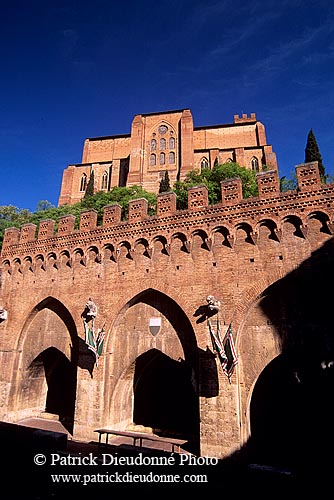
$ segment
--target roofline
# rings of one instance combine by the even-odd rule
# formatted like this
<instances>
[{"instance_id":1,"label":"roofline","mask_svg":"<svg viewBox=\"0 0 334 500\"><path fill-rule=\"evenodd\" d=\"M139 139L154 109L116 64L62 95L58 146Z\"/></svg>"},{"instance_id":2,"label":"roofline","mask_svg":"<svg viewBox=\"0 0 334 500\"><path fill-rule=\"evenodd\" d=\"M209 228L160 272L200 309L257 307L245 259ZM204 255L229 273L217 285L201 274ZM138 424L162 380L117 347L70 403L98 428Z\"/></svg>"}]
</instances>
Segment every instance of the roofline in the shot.
<instances>
[{"instance_id":1,"label":"roofline","mask_svg":"<svg viewBox=\"0 0 334 500\"><path fill-rule=\"evenodd\" d=\"M100 140L109 139L124 138L131 137L131 134L120 134L116 135L102 136L95 137L91 137L84 139L87 140L91 141Z\"/></svg>"},{"instance_id":2,"label":"roofline","mask_svg":"<svg viewBox=\"0 0 334 500\"><path fill-rule=\"evenodd\" d=\"M184 109L179 109L163 111L156 112L144 113L136 115L137 116L151 116L164 114L181 113L185 111L185 110L189 110L190 112L190 108L182 108Z\"/></svg>"},{"instance_id":3,"label":"roofline","mask_svg":"<svg viewBox=\"0 0 334 500\"><path fill-rule=\"evenodd\" d=\"M202 126L198 126L194 127L194 131L206 129L225 128L240 126L251 125L255 124L259 122L256 118L255 120L251 120L236 122L238 123L221 124ZM127 138L131 137L131 134L117 134L115 135L102 136L92 137L86 138L86 140L93 141L111 139L123 138ZM165 114L180 113L184 112L186 110L190 110L190 108L185 108L181 109L171 110L155 112L139 114L134 116L153 116Z\"/></svg>"},{"instance_id":4,"label":"roofline","mask_svg":"<svg viewBox=\"0 0 334 500\"><path fill-rule=\"evenodd\" d=\"M225 124L221 124L204 126L200 126L194 127L194 131L197 130L209 129L220 128L228 128L238 126L251 125L249 124L253 125L259 122L259 120L254 120L252 121L248 121L235 123Z\"/></svg>"}]
</instances>

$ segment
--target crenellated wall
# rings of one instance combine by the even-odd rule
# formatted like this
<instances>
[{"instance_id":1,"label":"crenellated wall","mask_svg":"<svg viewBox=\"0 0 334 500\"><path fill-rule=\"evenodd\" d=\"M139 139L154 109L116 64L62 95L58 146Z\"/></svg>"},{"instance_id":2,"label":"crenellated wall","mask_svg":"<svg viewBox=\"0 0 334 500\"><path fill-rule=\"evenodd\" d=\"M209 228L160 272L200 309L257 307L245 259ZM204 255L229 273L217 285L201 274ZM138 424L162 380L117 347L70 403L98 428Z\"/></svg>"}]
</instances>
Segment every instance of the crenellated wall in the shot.
<instances>
[{"instance_id":1,"label":"crenellated wall","mask_svg":"<svg viewBox=\"0 0 334 500\"><path fill-rule=\"evenodd\" d=\"M0 353L2 362L0 420L17 421L37 411L44 412L47 389L37 361L47 362L44 353L56 353L71 381L71 390L67 397L71 402L64 412L73 416L73 435L83 439L94 439L94 428L104 425L124 428L134 424L133 408L134 386L137 370L146 366L147 357L163 356L160 363L192 383L190 403L195 406L188 418L193 438L199 453L224 457L241 447L249 439L251 432L250 406L256 382L268 364L294 343L293 338L281 336L281 329L269 319L261 304L262 297L269 293L270 287L299 268L327 243L331 242L334 229L334 184L321 185L317 162L296 166L298 190L280 193L278 171L265 171L257 175L259 197L243 199L240 179L229 179L221 182L222 203L209 207L207 188L203 185L188 189L188 210L176 211L176 195L171 192L158 195L156 216L148 216L148 204L145 198L130 201L127 221L121 221L121 207L117 204L105 206L102 224L97 226L97 212L91 209L81 213L78 229L74 229L76 219L70 215L61 217L56 233L54 220L41 221L38 230L33 223L6 230L1 255L0 306L8 311L8 318L0 324ZM231 321L239 361L230 381L224 375L213 352L207 325L200 313L209 294L217 297L222 305L218 316L224 329ZM81 314L89 296L98 306L97 325L106 324L106 340L98 368L91 365L85 347ZM156 336L150 332L149 325L152 318L160 318L161 328ZM145 420L138 409L137 421ZM274 299L270 307L274 310L277 305Z\"/></svg>"}]
</instances>

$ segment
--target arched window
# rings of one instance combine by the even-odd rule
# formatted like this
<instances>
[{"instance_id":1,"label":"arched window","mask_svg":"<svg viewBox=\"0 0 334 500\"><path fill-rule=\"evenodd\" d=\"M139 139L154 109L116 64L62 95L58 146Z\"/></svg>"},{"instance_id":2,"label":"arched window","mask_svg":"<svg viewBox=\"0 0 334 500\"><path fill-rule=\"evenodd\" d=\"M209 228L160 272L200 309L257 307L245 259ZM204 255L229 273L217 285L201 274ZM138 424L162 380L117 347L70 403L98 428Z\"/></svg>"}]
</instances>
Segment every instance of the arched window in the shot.
<instances>
[{"instance_id":1,"label":"arched window","mask_svg":"<svg viewBox=\"0 0 334 500\"><path fill-rule=\"evenodd\" d=\"M165 153L160 153L159 158L160 165L166 164L165 163Z\"/></svg>"},{"instance_id":2,"label":"arched window","mask_svg":"<svg viewBox=\"0 0 334 500\"><path fill-rule=\"evenodd\" d=\"M169 149L175 149L175 139L174 137L170 137L169 140Z\"/></svg>"},{"instance_id":3,"label":"arched window","mask_svg":"<svg viewBox=\"0 0 334 500\"><path fill-rule=\"evenodd\" d=\"M166 139L164 138L160 138L160 150L165 150L166 148Z\"/></svg>"},{"instance_id":4,"label":"arched window","mask_svg":"<svg viewBox=\"0 0 334 500\"><path fill-rule=\"evenodd\" d=\"M80 191L82 192L86 190L87 184L87 175L84 173L81 178L80 185Z\"/></svg>"},{"instance_id":5,"label":"arched window","mask_svg":"<svg viewBox=\"0 0 334 500\"><path fill-rule=\"evenodd\" d=\"M201 171L205 169L209 168L209 162L207 158L205 157L203 157L200 163Z\"/></svg>"},{"instance_id":6,"label":"arched window","mask_svg":"<svg viewBox=\"0 0 334 500\"><path fill-rule=\"evenodd\" d=\"M108 186L108 173L105 171L102 176L101 187L102 190L106 190Z\"/></svg>"},{"instance_id":7,"label":"arched window","mask_svg":"<svg viewBox=\"0 0 334 500\"><path fill-rule=\"evenodd\" d=\"M259 172L259 162L257 158L255 157L253 157L251 161L251 167L253 171L258 172Z\"/></svg>"},{"instance_id":8,"label":"arched window","mask_svg":"<svg viewBox=\"0 0 334 500\"><path fill-rule=\"evenodd\" d=\"M174 164L175 162L175 153L173 152L169 152L169 164Z\"/></svg>"},{"instance_id":9,"label":"arched window","mask_svg":"<svg viewBox=\"0 0 334 500\"><path fill-rule=\"evenodd\" d=\"M150 166L155 166L156 164L156 156L153 152L150 156Z\"/></svg>"},{"instance_id":10,"label":"arched window","mask_svg":"<svg viewBox=\"0 0 334 500\"><path fill-rule=\"evenodd\" d=\"M156 149L156 141L157 140L153 139L151 141L151 151L155 151Z\"/></svg>"}]
</instances>

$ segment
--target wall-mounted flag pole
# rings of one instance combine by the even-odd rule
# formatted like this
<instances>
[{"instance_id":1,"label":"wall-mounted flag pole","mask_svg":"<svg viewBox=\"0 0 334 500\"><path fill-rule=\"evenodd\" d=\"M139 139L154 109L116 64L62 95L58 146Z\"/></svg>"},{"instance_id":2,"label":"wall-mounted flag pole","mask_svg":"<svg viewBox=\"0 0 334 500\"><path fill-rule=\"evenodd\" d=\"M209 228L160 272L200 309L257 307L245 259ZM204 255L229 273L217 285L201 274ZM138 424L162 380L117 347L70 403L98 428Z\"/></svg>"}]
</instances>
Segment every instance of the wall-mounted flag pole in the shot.
<instances>
[{"instance_id":1,"label":"wall-mounted flag pole","mask_svg":"<svg viewBox=\"0 0 334 500\"><path fill-rule=\"evenodd\" d=\"M221 366L224 373L228 378L230 382L230 380L234 370L234 368L238 362L238 359L233 340L232 323L230 323L225 334L224 339L221 338L220 322L217 318L216 329L215 331L209 319L208 320L208 325L213 348L213 349L218 355Z\"/></svg>"}]
</instances>

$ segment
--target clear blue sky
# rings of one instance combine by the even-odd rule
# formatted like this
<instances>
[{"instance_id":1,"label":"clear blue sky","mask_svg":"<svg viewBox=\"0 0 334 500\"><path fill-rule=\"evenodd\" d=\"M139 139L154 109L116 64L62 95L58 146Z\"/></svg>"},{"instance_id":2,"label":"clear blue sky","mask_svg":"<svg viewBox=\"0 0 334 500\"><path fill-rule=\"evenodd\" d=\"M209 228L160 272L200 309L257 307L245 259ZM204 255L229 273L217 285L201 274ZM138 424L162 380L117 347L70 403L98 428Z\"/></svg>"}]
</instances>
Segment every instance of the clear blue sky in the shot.
<instances>
[{"instance_id":1,"label":"clear blue sky","mask_svg":"<svg viewBox=\"0 0 334 500\"><path fill-rule=\"evenodd\" d=\"M184 108L191 108L195 127L233 122L233 114L254 113L266 126L267 140L277 154L280 175L292 176L296 164L303 163L308 131L313 129L327 173L333 175L334 151L334 6L333 0L203 0L134 1L116 0L12 0L1 4L0 21L1 87L0 121L1 178L0 205L11 205L35 211L39 200L47 200L57 206L63 170L71 163L80 163L84 138L129 133L133 117L137 114Z\"/></svg>"}]
</instances>

